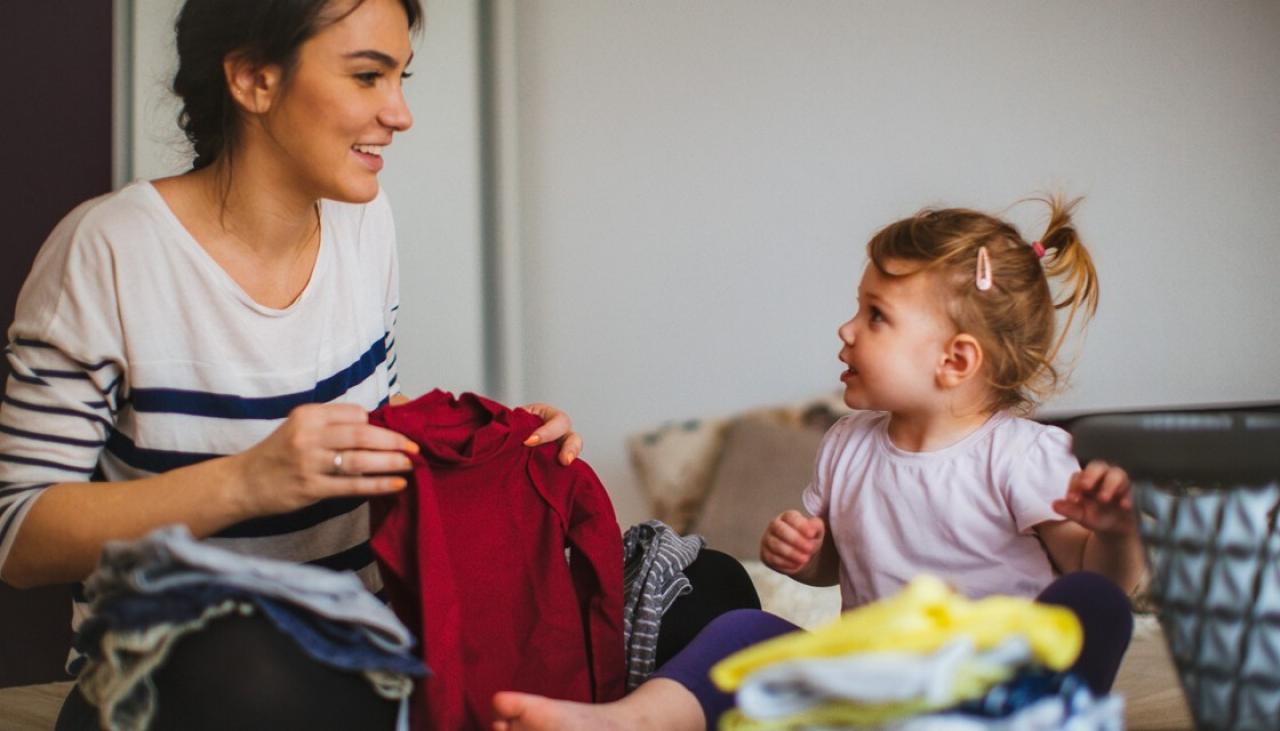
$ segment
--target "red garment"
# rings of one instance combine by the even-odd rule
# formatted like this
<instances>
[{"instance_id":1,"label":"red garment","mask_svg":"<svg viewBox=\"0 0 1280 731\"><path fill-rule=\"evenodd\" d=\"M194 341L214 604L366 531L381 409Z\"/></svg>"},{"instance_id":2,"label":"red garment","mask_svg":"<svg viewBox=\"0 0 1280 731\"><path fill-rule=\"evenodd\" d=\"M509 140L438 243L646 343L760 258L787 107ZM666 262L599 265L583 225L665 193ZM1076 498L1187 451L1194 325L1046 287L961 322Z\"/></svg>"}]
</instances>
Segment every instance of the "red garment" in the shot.
<instances>
[{"instance_id":1,"label":"red garment","mask_svg":"<svg viewBox=\"0 0 1280 731\"><path fill-rule=\"evenodd\" d=\"M557 462L558 444L530 448L521 444L543 421L525 410L511 410L477 395L434 391L408 404L383 408L370 415L370 423L395 430L419 444L423 452L414 458L414 484L397 494L371 500L372 545L392 608L422 642L423 657L433 674L419 682L410 711L414 729L489 729L492 723L491 698L497 690L517 690L584 702L604 702L623 696L625 672L622 613L623 590L621 537L613 508L596 474L579 459L566 468Z\"/></svg>"}]
</instances>

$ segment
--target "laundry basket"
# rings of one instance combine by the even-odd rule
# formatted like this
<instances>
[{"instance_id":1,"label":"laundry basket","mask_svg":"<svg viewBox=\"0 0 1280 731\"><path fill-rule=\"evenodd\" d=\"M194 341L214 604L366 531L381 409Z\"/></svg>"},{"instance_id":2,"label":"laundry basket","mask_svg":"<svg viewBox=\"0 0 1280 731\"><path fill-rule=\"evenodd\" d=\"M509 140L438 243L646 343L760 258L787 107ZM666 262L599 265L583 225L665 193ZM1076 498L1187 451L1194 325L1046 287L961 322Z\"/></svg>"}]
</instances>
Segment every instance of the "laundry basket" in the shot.
<instances>
[{"instance_id":1,"label":"laundry basket","mask_svg":"<svg viewBox=\"0 0 1280 731\"><path fill-rule=\"evenodd\" d=\"M1072 427L1076 455L1084 462L1099 458L1124 467L1134 480L1134 500L1151 577L1150 588L1185 695L1199 728L1235 731L1280 729L1280 533L1276 524L1280 503L1280 413L1218 412L1112 415L1083 418Z\"/></svg>"}]
</instances>

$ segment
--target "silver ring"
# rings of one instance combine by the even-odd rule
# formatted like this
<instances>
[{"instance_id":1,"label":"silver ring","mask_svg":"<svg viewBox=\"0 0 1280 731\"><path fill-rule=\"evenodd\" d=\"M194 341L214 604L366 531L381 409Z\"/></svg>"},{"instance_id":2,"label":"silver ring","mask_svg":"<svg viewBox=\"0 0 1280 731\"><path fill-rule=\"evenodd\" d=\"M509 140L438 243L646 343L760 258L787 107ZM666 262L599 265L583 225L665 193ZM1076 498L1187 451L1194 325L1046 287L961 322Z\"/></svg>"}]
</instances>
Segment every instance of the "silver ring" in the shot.
<instances>
[{"instance_id":1,"label":"silver ring","mask_svg":"<svg viewBox=\"0 0 1280 731\"><path fill-rule=\"evenodd\" d=\"M342 451L335 451L332 463L332 474L337 475L343 474L343 466L344 460Z\"/></svg>"}]
</instances>

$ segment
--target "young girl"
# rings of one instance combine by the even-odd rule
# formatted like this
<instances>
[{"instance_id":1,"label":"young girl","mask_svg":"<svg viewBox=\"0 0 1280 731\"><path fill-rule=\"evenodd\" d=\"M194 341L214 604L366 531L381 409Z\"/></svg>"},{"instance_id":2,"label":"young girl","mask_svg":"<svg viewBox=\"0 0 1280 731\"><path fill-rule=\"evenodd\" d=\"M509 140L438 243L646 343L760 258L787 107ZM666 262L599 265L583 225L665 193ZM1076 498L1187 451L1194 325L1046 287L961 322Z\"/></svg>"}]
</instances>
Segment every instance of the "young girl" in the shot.
<instances>
[{"instance_id":1,"label":"young girl","mask_svg":"<svg viewBox=\"0 0 1280 731\"><path fill-rule=\"evenodd\" d=\"M1101 577L1072 572L1095 572L1127 592L1138 582L1143 562L1130 505L1128 478L1121 469L1097 462L1080 471L1066 432L1019 417L1061 380L1054 361L1076 314L1093 315L1099 291L1094 266L1070 219L1072 205L1052 199L1049 227L1039 241L1025 242L1012 225L989 215L965 209L927 210L883 228L868 243L869 262L858 290L858 313L839 328L845 402L856 411L831 427L820 448L814 478L802 496L808 517L792 509L772 520L761 541L761 560L776 570L813 585L840 585L845 610L894 593L919 573L935 574L972 597L998 594L1026 596L1081 608L1087 644L1078 669L1098 692L1108 689L1128 640L1128 603ZM1062 278L1065 297L1055 303L1048 280ZM1055 334L1056 310L1067 309L1063 332Z\"/></svg>"},{"instance_id":2,"label":"young girl","mask_svg":"<svg viewBox=\"0 0 1280 731\"><path fill-rule=\"evenodd\" d=\"M1077 312L1093 315L1098 291L1094 267L1070 220L1071 205L1051 199L1050 226L1038 242L1026 242L1009 223L968 209L928 210L885 227L868 244L870 262L859 285L859 313L839 329L846 403L859 410L831 427L820 449L813 482L802 498L812 517L788 510L770 523L762 540L761 558L776 570L815 585L841 584L845 609L894 593L918 573L934 573L973 597L995 593L1030 596L1071 608L1082 621L1086 640L1074 669L1099 693L1108 691L1131 634L1132 618L1125 592L1136 584L1143 564L1124 471L1096 462L1080 471L1066 433L1016 416L1060 381L1053 361ZM737 610L718 617L647 682L617 703L591 706L518 693L495 696L496 731L631 729L689 730L711 728L734 701L706 678L711 665L740 649L795 629L789 622L760 611ZM1067 282L1067 297L1055 304L1048 281L1059 277ZM1054 335L1057 309L1069 310L1063 334Z\"/></svg>"}]
</instances>

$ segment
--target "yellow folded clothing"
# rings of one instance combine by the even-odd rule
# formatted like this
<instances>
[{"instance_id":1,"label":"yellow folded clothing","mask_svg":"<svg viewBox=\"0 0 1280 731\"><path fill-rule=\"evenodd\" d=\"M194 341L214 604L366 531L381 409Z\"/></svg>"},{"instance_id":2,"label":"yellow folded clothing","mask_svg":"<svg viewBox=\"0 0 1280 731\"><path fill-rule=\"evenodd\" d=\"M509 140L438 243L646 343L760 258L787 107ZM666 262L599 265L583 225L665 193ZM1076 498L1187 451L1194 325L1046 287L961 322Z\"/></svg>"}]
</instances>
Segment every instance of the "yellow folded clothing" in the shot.
<instances>
[{"instance_id":1,"label":"yellow folded clothing","mask_svg":"<svg viewBox=\"0 0 1280 731\"><path fill-rule=\"evenodd\" d=\"M749 647L717 663L711 670L712 681L723 691L734 692L746 677L757 670L778 662L807 658L836 657L865 652L886 651L932 653L959 636L969 637L978 650L989 650L1012 638L1021 637L1028 643L1035 663L1053 671L1067 670L1079 655L1083 640L1083 630L1074 613L1063 607L1038 604L1026 598L993 596L973 601L956 593L935 577L923 576L914 580L898 594L849 611L832 623L810 632L798 631Z\"/></svg>"}]
</instances>

